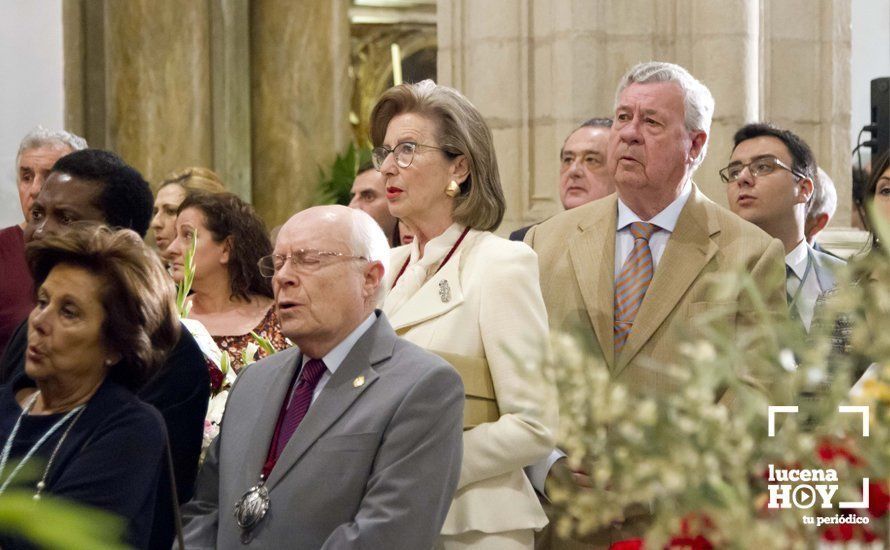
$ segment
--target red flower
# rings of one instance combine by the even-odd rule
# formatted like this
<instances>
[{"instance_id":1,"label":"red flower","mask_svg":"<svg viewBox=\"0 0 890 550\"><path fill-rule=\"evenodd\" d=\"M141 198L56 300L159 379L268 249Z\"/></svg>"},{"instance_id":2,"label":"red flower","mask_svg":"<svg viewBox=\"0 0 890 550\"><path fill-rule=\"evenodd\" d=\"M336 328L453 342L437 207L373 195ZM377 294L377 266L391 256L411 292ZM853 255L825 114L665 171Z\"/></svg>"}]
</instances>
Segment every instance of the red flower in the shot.
<instances>
[{"instance_id":1,"label":"red flower","mask_svg":"<svg viewBox=\"0 0 890 550\"><path fill-rule=\"evenodd\" d=\"M820 444L817 450L820 459L825 463L829 463L840 460L845 460L852 466L860 466L864 463L844 446L840 444L834 444L824 439Z\"/></svg>"},{"instance_id":2,"label":"red flower","mask_svg":"<svg viewBox=\"0 0 890 550\"><path fill-rule=\"evenodd\" d=\"M713 550L713 546L703 534L714 529L714 524L707 515L693 513L682 518L680 526L680 533L672 538L666 546L666 550ZM645 540L637 538L620 541L611 545L609 550L643 550Z\"/></svg>"},{"instance_id":3,"label":"red flower","mask_svg":"<svg viewBox=\"0 0 890 550\"><path fill-rule=\"evenodd\" d=\"M225 374L214 364L211 361L207 360L208 365L208 369L210 377L210 384L212 393L216 394L221 389L225 379Z\"/></svg>"},{"instance_id":4,"label":"red flower","mask_svg":"<svg viewBox=\"0 0 890 550\"><path fill-rule=\"evenodd\" d=\"M869 543L878 540L877 535L865 525L849 524L840 524L829 527L822 532L822 539L831 542L845 542L856 541Z\"/></svg>"},{"instance_id":5,"label":"red flower","mask_svg":"<svg viewBox=\"0 0 890 550\"><path fill-rule=\"evenodd\" d=\"M869 514L875 518L882 518L890 509L890 495L887 491L887 481L870 481L868 486L869 496Z\"/></svg>"}]
</instances>

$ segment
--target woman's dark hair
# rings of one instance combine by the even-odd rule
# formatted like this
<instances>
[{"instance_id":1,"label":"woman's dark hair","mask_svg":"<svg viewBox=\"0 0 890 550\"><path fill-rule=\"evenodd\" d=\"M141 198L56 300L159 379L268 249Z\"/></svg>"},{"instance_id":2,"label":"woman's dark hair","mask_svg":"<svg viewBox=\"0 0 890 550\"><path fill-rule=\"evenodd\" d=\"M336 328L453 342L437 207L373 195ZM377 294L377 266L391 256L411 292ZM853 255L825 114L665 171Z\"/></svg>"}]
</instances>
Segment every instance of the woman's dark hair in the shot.
<instances>
[{"instance_id":1,"label":"woman's dark hair","mask_svg":"<svg viewBox=\"0 0 890 550\"><path fill-rule=\"evenodd\" d=\"M188 208L197 209L204 215L206 226L215 242L220 243L228 241L230 250L228 267L231 297L249 300L252 295L260 295L272 298L273 294L270 280L261 275L257 266L259 259L272 253L273 247L264 223L258 216L253 207L232 193L217 193L193 192L188 195L178 208L178 215Z\"/></svg>"},{"instance_id":2,"label":"woman's dark hair","mask_svg":"<svg viewBox=\"0 0 890 550\"><path fill-rule=\"evenodd\" d=\"M26 257L37 289L42 285L52 270L59 264L83 268L102 280L100 299L106 315L102 330L103 339L106 345L121 356L121 360L109 369L109 378L136 392L160 369L169 351L178 341L180 328L175 303L175 288L155 252L148 248L134 231L127 229L113 230L101 225L82 223L61 234L47 236L38 241L32 241L26 248Z\"/></svg>"},{"instance_id":3,"label":"woman's dark hair","mask_svg":"<svg viewBox=\"0 0 890 550\"><path fill-rule=\"evenodd\" d=\"M870 231L872 243L872 250L877 251L881 248L881 244L875 232L873 221L866 206L872 203L876 194L877 184L883 174L890 166L890 151L886 151L872 162L872 169L865 190L863 200L857 204L861 218L866 225L866 229Z\"/></svg>"}]
</instances>

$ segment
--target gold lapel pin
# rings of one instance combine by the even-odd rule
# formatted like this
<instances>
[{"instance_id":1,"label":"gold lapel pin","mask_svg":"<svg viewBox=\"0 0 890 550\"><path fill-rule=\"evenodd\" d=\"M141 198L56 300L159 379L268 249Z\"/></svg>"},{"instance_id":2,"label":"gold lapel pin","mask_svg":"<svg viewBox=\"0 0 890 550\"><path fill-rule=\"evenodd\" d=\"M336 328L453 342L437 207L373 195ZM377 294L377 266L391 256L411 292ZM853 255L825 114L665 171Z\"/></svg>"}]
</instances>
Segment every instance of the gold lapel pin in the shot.
<instances>
[{"instance_id":1,"label":"gold lapel pin","mask_svg":"<svg viewBox=\"0 0 890 550\"><path fill-rule=\"evenodd\" d=\"M360 387L360 386L364 385L365 381L365 377L363 376L359 376L354 379L353 383L353 387L356 388Z\"/></svg>"}]
</instances>

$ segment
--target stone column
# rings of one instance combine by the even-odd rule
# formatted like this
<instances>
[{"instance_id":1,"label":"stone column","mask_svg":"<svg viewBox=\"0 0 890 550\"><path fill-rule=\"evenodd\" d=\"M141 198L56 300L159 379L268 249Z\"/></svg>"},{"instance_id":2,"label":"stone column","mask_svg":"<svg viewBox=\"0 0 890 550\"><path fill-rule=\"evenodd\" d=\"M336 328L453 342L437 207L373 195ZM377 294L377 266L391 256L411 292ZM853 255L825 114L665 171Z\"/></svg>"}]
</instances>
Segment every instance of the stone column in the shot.
<instances>
[{"instance_id":1,"label":"stone column","mask_svg":"<svg viewBox=\"0 0 890 550\"><path fill-rule=\"evenodd\" d=\"M212 166L212 141L210 51L210 15L208 2L181 2L177 0L129 0L125 2L110 1L104 3L105 53L105 86L107 117L105 127L105 146L117 152L129 163L141 170L149 181L156 182L169 171L191 165Z\"/></svg>"},{"instance_id":2,"label":"stone column","mask_svg":"<svg viewBox=\"0 0 890 550\"><path fill-rule=\"evenodd\" d=\"M311 204L319 178L319 168L328 171L337 151L344 151L349 139L349 83L347 73L349 62L349 36L346 0L306 0L296 3L283 0L256 0L250 3L251 27L252 106L253 186L254 205L271 226L282 223L294 213Z\"/></svg>"},{"instance_id":3,"label":"stone column","mask_svg":"<svg viewBox=\"0 0 890 550\"><path fill-rule=\"evenodd\" d=\"M802 134L837 173L849 174L849 163L842 163L843 151L849 150L843 116L849 117L849 77L840 66L849 58L849 0L837 0L806 10L807 2L762 3L758 0L640 0L589 2L582 0L562 0L519 2L508 0L438 0L439 82L459 88L474 102L489 122L495 137L502 180L508 200L508 211L501 233L554 214L562 208L557 199L558 152L567 134L583 119L612 114L615 89L622 74L637 62L655 59L679 63L710 88L717 102L707 156L694 179L711 198L725 205L725 191L717 173L730 154L732 133L745 122L766 119L775 101L795 102L803 92L792 83L801 70L785 67L790 81L772 89L765 65L778 58L797 64L826 81L812 92L818 104L808 111L826 137ZM768 21L772 29L789 29L810 18L822 24L804 32L812 32L809 59L785 54L786 44L763 30ZM836 176L842 196L849 197L849 181ZM815 46L821 55L811 54Z\"/></svg>"},{"instance_id":4,"label":"stone column","mask_svg":"<svg viewBox=\"0 0 890 550\"><path fill-rule=\"evenodd\" d=\"M64 11L66 127L85 137L92 147L113 149L154 183L171 171L193 165L206 166L218 172L230 190L250 200L250 85L248 0L211 0L184 2L173 0L134 0L130 1L64 0Z\"/></svg>"},{"instance_id":5,"label":"stone column","mask_svg":"<svg viewBox=\"0 0 890 550\"><path fill-rule=\"evenodd\" d=\"M851 8L849 0L834 0L812 3L800 0L764 3L763 33L770 46L763 53L763 75L764 97L762 118L794 131L810 144L820 165L834 180L838 188L838 208L831 227L849 227L851 218L851 164L850 160L851 86L850 62L851 56Z\"/></svg>"}]
</instances>

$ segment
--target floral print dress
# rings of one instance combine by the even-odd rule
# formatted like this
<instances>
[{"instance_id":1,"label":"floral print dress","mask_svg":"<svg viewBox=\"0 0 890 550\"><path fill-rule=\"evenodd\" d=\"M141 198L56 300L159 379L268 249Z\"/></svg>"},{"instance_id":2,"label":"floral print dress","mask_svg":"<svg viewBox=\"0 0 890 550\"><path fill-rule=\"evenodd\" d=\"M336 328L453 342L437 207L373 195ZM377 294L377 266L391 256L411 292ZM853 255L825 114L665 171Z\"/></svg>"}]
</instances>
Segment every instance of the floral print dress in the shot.
<instances>
[{"instance_id":1,"label":"floral print dress","mask_svg":"<svg viewBox=\"0 0 890 550\"><path fill-rule=\"evenodd\" d=\"M245 366L244 355L250 344L258 345L257 341L250 332L241 335L213 336L213 340L221 350L228 353L233 369L237 372ZM269 342L276 351L280 351L290 346L281 331L279 321L272 305L269 310L257 327L252 331ZM248 358L248 363L262 359L269 354L260 346L252 357Z\"/></svg>"}]
</instances>

